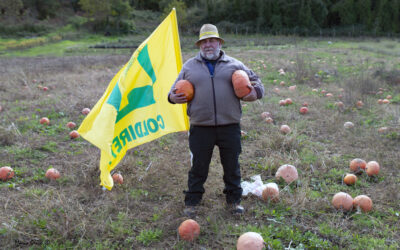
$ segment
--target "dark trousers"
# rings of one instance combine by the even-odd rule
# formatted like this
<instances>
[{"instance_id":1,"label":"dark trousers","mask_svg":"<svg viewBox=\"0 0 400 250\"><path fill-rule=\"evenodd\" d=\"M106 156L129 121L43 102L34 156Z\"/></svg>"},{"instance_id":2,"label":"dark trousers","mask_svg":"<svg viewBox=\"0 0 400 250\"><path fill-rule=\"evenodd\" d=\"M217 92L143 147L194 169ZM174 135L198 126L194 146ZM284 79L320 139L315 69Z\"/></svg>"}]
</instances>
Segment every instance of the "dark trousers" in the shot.
<instances>
[{"instance_id":1,"label":"dark trousers","mask_svg":"<svg viewBox=\"0 0 400 250\"><path fill-rule=\"evenodd\" d=\"M205 191L203 186L206 181L208 175L210 162L212 157L214 146L218 146L220 153L220 157L224 172L223 179L225 185L224 192L226 195L226 203L240 203L242 192L241 184L240 186L241 178L239 160L239 156L241 152L241 132L239 124L231 124L233 125L215 126L191 126L189 136L189 147L192 155L191 161L192 165L188 175L188 190L184 192L185 194L185 205L193 206L199 204Z\"/></svg>"}]
</instances>

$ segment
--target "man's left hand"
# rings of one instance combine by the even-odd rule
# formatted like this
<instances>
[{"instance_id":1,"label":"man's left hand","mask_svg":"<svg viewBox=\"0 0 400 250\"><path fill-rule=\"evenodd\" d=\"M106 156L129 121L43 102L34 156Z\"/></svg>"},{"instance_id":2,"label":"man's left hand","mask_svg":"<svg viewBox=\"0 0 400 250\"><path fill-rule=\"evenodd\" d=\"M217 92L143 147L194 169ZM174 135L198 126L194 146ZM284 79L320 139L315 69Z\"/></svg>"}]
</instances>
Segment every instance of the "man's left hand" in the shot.
<instances>
[{"instance_id":1,"label":"man's left hand","mask_svg":"<svg viewBox=\"0 0 400 250\"><path fill-rule=\"evenodd\" d=\"M243 97L242 98L241 100L249 102L257 100L257 95L256 91L254 87L250 85L249 87L251 90L249 94Z\"/></svg>"}]
</instances>

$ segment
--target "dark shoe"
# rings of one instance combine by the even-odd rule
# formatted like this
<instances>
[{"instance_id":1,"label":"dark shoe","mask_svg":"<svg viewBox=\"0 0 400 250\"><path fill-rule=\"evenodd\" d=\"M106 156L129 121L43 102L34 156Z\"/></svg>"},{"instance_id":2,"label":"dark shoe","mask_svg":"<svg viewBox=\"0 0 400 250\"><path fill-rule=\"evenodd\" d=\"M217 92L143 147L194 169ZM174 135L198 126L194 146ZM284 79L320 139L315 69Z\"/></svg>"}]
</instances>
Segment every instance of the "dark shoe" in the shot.
<instances>
[{"instance_id":1,"label":"dark shoe","mask_svg":"<svg viewBox=\"0 0 400 250\"><path fill-rule=\"evenodd\" d=\"M231 208L231 212L236 215L242 215L244 212L244 207L237 203L233 203L235 204L230 204Z\"/></svg>"},{"instance_id":2,"label":"dark shoe","mask_svg":"<svg viewBox=\"0 0 400 250\"><path fill-rule=\"evenodd\" d=\"M185 206L184 210L183 211L184 215L190 218L194 218L196 215L197 214L197 210L196 206Z\"/></svg>"}]
</instances>

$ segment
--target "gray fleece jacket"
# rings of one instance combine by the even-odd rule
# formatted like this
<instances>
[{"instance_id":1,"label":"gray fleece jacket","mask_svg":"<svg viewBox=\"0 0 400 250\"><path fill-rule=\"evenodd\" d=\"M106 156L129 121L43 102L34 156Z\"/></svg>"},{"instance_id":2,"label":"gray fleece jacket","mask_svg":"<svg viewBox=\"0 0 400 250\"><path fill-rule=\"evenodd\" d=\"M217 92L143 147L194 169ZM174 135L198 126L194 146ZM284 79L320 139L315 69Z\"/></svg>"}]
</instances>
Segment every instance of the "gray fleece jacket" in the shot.
<instances>
[{"instance_id":1,"label":"gray fleece jacket","mask_svg":"<svg viewBox=\"0 0 400 250\"><path fill-rule=\"evenodd\" d=\"M240 123L242 113L240 99L235 95L232 83L232 75L235 70L244 70L248 74L249 78L257 93L257 99L263 98L264 92L264 87L259 78L253 71L249 69L240 61L227 55L221 49L221 56L217 61L214 70L214 76L210 75L209 69L199 53L194 57L185 62L182 69L177 78L170 91L171 92L175 87L176 82L182 79L186 79L192 83L194 87L194 98L188 103L187 114L190 118L190 124L202 126L216 126ZM169 97L168 93L168 99L171 104Z\"/></svg>"}]
</instances>

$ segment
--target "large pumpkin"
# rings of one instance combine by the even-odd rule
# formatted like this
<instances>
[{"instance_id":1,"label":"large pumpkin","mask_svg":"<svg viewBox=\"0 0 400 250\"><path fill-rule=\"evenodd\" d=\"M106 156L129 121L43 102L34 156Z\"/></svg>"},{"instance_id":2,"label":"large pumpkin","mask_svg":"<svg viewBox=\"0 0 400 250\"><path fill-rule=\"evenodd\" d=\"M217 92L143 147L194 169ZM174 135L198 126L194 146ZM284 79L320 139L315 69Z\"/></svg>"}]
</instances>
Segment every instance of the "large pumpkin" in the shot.
<instances>
[{"instance_id":1,"label":"large pumpkin","mask_svg":"<svg viewBox=\"0 0 400 250\"><path fill-rule=\"evenodd\" d=\"M333 196L332 202L333 206L337 209L342 209L346 211L348 211L352 210L353 206L353 198L348 194L344 192L339 192Z\"/></svg>"},{"instance_id":2,"label":"large pumpkin","mask_svg":"<svg viewBox=\"0 0 400 250\"><path fill-rule=\"evenodd\" d=\"M373 205L372 201L368 196L364 195L360 195L356 197L355 197L353 201L353 204L355 208L359 208L364 212L368 212L372 209L372 205Z\"/></svg>"},{"instance_id":3,"label":"large pumpkin","mask_svg":"<svg viewBox=\"0 0 400 250\"><path fill-rule=\"evenodd\" d=\"M366 164L366 168L365 169L368 176L373 176L378 174L380 170L380 166L378 162L374 161L370 161Z\"/></svg>"},{"instance_id":4,"label":"large pumpkin","mask_svg":"<svg viewBox=\"0 0 400 250\"><path fill-rule=\"evenodd\" d=\"M194 88L192 84L192 83L187 80L179 80L176 84L175 86L176 90L177 88L176 93L184 93L188 102L192 100L194 95Z\"/></svg>"},{"instance_id":5,"label":"large pumpkin","mask_svg":"<svg viewBox=\"0 0 400 250\"><path fill-rule=\"evenodd\" d=\"M248 76L246 72L242 70L236 70L232 75L232 82L234 90L235 93L238 98L241 98L249 94L251 90L250 85L251 87L251 84Z\"/></svg>"},{"instance_id":6,"label":"large pumpkin","mask_svg":"<svg viewBox=\"0 0 400 250\"><path fill-rule=\"evenodd\" d=\"M198 223L195 220L191 219L187 219L181 223L178 229L178 232L181 238L186 241L192 241L196 239L199 236L200 232L200 227Z\"/></svg>"},{"instance_id":7,"label":"large pumpkin","mask_svg":"<svg viewBox=\"0 0 400 250\"><path fill-rule=\"evenodd\" d=\"M296 167L293 166L288 164L286 164L279 167L275 175L278 181L281 178L283 178L287 184L288 184L298 179L298 173Z\"/></svg>"},{"instance_id":8,"label":"large pumpkin","mask_svg":"<svg viewBox=\"0 0 400 250\"><path fill-rule=\"evenodd\" d=\"M237 243L237 250L262 250L264 247L265 242L260 234L255 232L246 232L239 237Z\"/></svg>"}]
</instances>

